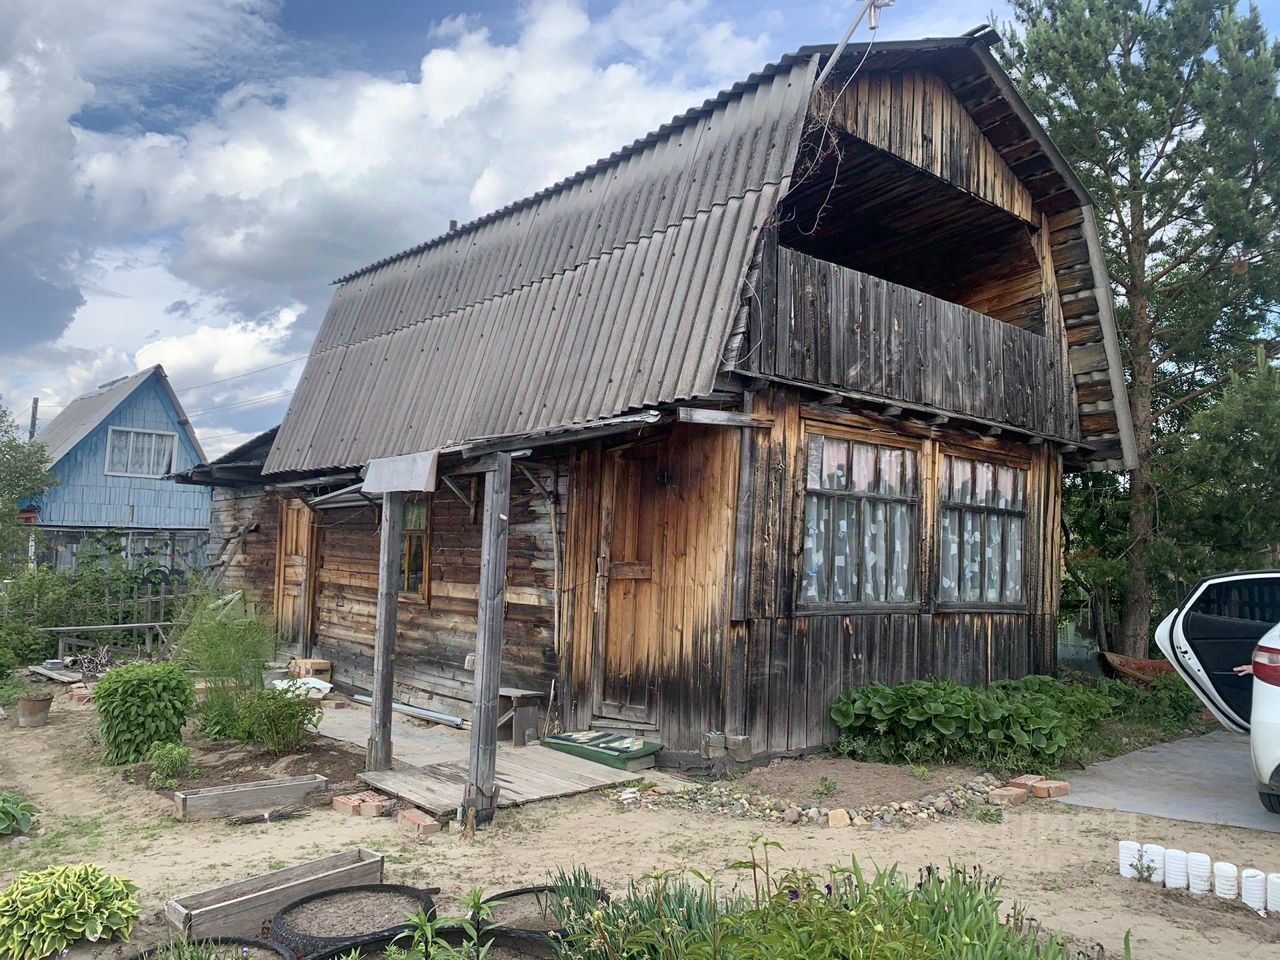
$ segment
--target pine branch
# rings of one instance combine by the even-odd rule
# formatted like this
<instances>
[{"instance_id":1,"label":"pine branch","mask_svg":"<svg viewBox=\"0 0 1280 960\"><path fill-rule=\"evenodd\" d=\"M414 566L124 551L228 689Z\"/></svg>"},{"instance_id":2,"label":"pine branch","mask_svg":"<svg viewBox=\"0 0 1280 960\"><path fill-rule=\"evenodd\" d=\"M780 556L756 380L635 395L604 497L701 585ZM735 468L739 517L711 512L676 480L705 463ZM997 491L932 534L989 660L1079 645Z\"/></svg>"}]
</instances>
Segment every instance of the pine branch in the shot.
<instances>
[{"instance_id":1,"label":"pine branch","mask_svg":"<svg viewBox=\"0 0 1280 960\"><path fill-rule=\"evenodd\" d=\"M1257 359L1253 358L1248 362L1234 368L1225 375L1214 380L1185 395L1174 400L1152 413L1153 419L1159 419L1180 408L1192 401L1211 393L1229 381L1232 377L1245 372L1257 365ZM1269 341L1265 346L1265 357L1268 361L1280 357L1280 341Z\"/></svg>"}]
</instances>

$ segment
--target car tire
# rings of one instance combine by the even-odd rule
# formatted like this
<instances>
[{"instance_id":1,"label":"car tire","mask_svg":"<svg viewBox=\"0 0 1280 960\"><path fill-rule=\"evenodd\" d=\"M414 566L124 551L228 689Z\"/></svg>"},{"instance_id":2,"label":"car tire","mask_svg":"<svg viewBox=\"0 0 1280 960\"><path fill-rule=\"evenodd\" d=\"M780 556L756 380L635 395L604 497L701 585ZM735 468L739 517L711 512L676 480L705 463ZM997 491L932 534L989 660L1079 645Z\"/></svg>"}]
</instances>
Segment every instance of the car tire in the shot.
<instances>
[{"instance_id":1,"label":"car tire","mask_svg":"<svg viewBox=\"0 0 1280 960\"><path fill-rule=\"evenodd\" d=\"M1280 814L1280 794L1259 791L1259 798L1264 808L1272 813Z\"/></svg>"}]
</instances>

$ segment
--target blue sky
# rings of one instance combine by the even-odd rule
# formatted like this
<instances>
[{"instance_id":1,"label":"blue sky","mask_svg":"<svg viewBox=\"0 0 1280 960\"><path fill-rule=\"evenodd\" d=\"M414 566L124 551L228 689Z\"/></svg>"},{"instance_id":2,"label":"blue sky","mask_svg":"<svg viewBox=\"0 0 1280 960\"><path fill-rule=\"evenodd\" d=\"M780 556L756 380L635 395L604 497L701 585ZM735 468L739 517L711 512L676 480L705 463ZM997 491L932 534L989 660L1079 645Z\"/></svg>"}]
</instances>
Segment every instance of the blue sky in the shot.
<instances>
[{"instance_id":1,"label":"blue sky","mask_svg":"<svg viewBox=\"0 0 1280 960\"><path fill-rule=\"evenodd\" d=\"M96 384L153 363L164 363L211 455L280 420L337 275L441 232L450 218L468 220L570 174L793 48L837 40L858 8L853 0L723 2L719 0L489 0L468 4L387 0L0 0L0 267L0 337L6 345L0 396L22 419L34 395L46 416ZM989 0L901 0L882 13L881 38L955 35L1004 11ZM1280 27L1280 0L1261 5L1272 28Z\"/></svg>"}]
</instances>

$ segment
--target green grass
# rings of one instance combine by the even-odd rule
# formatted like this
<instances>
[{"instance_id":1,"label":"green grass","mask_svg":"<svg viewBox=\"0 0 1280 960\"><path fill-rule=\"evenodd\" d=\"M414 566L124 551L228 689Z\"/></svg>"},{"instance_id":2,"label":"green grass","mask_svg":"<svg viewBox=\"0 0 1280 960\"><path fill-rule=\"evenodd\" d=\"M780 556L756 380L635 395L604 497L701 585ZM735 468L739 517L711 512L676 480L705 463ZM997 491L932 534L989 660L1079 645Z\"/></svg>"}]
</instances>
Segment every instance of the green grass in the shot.
<instances>
[{"instance_id":1,"label":"green grass","mask_svg":"<svg viewBox=\"0 0 1280 960\"><path fill-rule=\"evenodd\" d=\"M17 872L45 867L52 863L82 861L92 859L92 855L103 849L105 838L104 818L100 816L47 816L41 819L45 830L42 836L31 837L31 842L7 852L6 865Z\"/></svg>"}]
</instances>

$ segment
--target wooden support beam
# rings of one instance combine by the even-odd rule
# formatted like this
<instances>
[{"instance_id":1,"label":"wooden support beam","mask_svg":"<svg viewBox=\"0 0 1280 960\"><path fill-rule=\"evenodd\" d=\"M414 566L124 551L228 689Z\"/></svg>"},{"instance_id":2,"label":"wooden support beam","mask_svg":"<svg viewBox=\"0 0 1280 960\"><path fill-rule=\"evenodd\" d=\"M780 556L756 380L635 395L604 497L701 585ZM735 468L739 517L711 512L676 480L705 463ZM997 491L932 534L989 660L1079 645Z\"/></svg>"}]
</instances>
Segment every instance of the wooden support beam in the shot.
<instances>
[{"instance_id":1,"label":"wooden support beam","mask_svg":"<svg viewBox=\"0 0 1280 960\"><path fill-rule=\"evenodd\" d=\"M476 647L468 779L463 798L467 824L491 822L498 801L498 791L494 783L505 595L511 474L511 455L506 453L491 454L493 467L485 475L480 581L478 601Z\"/></svg>"},{"instance_id":2,"label":"wooden support beam","mask_svg":"<svg viewBox=\"0 0 1280 960\"><path fill-rule=\"evenodd\" d=\"M367 748L366 769L370 771L390 770L392 761L391 731L398 597L401 579L402 539L404 492L388 492L383 494L379 558L370 734Z\"/></svg>"},{"instance_id":3,"label":"wooden support beam","mask_svg":"<svg viewBox=\"0 0 1280 960\"><path fill-rule=\"evenodd\" d=\"M446 475L440 478L444 485L470 510L474 507L472 500L464 493L458 485L451 477Z\"/></svg>"},{"instance_id":4,"label":"wooden support beam","mask_svg":"<svg viewBox=\"0 0 1280 960\"><path fill-rule=\"evenodd\" d=\"M749 428L770 428L773 423L772 418L736 411L689 407L680 407L677 412L678 422L708 425Z\"/></svg>"}]
</instances>

